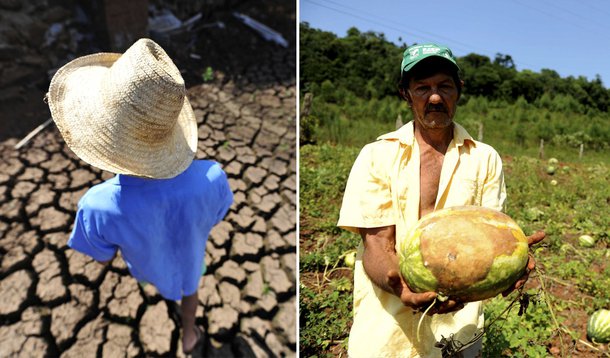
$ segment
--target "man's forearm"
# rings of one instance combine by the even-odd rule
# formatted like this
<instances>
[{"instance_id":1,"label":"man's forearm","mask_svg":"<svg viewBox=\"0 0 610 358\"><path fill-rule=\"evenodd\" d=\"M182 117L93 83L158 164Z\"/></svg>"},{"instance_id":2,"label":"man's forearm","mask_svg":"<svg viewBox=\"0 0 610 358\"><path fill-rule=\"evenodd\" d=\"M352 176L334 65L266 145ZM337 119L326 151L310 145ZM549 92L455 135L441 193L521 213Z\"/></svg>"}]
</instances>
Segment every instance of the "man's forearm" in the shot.
<instances>
[{"instance_id":1,"label":"man's forearm","mask_svg":"<svg viewBox=\"0 0 610 358\"><path fill-rule=\"evenodd\" d=\"M363 256L363 264L365 272L373 283L385 291L394 294L396 294L388 279L388 273L393 270L399 271L398 260L395 254L391 254L384 251L368 248L370 249L364 251Z\"/></svg>"},{"instance_id":2,"label":"man's forearm","mask_svg":"<svg viewBox=\"0 0 610 358\"><path fill-rule=\"evenodd\" d=\"M397 294L396 290L392 287L391 283L388 279L388 273L393 270L399 272L398 260L394 247L395 243L394 232L394 226L369 229L361 229L361 235L363 239L364 247L363 257L362 259L365 272L372 282L383 290L393 294Z\"/></svg>"}]
</instances>

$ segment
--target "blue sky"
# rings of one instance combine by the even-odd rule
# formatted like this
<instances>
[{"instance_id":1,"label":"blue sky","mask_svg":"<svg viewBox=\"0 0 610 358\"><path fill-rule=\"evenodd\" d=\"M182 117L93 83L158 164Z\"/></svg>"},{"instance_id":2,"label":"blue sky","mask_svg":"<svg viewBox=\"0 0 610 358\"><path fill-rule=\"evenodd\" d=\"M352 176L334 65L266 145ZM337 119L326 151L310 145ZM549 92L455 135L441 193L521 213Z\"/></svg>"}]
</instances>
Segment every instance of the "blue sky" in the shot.
<instances>
[{"instance_id":1,"label":"blue sky","mask_svg":"<svg viewBox=\"0 0 610 358\"><path fill-rule=\"evenodd\" d=\"M453 1L445 0L430 1L388 0L300 0L299 11L300 21L307 21L311 27L333 32L341 37L345 36L348 28L355 27L362 31L371 31L384 33L387 39L398 45L404 43L436 42L449 46L458 58L472 52L494 58L497 52L512 56L518 70L528 69L538 72L544 68L555 70L561 77L574 76L584 76L591 80L600 75L605 87L610 88L610 0L504 0L500 1L468 0Z\"/></svg>"}]
</instances>

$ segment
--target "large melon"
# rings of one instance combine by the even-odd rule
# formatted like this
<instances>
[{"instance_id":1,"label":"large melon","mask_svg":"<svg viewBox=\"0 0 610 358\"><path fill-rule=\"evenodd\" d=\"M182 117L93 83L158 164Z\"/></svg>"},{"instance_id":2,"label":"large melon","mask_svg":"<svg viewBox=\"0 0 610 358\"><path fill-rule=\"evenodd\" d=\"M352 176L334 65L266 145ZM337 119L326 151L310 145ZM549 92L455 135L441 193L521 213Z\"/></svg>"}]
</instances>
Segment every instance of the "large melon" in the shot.
<instances>
[{"instance_id":1,"label":"large melon","mask_svg":"<svg viewBox=\"0 0 610 358\"><path fill-rule=\"evenodd\" d=\"M438 210L423 217L412 230L399 249L399 258L401 274L411 289L415 292L435 291L441 296L457 299L463 302L477 301L493 297L507 289L524 274L528 260L528 244L527 239L520 227L507 215L491 209L473 206L461 206Z\"/></svg>"}]
</instances>

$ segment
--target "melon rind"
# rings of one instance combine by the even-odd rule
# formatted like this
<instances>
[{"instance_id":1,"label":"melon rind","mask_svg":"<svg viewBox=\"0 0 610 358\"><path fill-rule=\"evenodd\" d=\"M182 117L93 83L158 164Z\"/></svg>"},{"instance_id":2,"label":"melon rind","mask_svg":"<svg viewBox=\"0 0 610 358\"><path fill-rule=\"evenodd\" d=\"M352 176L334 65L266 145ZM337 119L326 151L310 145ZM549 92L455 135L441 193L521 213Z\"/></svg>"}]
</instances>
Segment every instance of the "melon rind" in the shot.
<instances>
[{"instance_id":1,"label":"melon rind","mask_svg":"<svg viewBox=\"0 0 610 358\"><path fill-rule=\"evenodd\" d=\"M399 257L400 269L403 276L410 283L409 286L414 292L421 292L436 291L438 281L430 271L425 267L421 253L419 250L421 230L415 230L409 240L403 241ZM417 280L410 280L407 278L414 278L417 277Z\"/></svg>"},{"instance_id":2,"label":"melon rind","mask_svg":"<svg viewBox=\"0 0 610 358\"><path fill-rule=\"evenodd\" d=\"M595 246L595 239L589 235L581 235L578 240L580 246L587 248L591 248Z\"/></svg>"},{"instance_id":3,"label":"melon rind","mask_svg":"<svg viewBox=\"0 0 610 358\"><path fill-rule=\"evenodd\" d=\"M587 324L587 338L591 341L595 343L610 343L610 310L600 309L592 314L589 318Z\"/></svg>"}]
</instances>

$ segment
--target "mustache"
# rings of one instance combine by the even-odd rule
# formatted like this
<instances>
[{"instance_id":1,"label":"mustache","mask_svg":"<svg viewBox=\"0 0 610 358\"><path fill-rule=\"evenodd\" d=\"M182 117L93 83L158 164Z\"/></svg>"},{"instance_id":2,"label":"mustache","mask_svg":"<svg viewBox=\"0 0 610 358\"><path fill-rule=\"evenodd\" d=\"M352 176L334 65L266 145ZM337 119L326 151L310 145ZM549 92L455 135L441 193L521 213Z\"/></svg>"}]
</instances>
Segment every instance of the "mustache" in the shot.
<instances>
[{"instance_id":1,"label":"mustache","mask_svg":"<svg viewBox=\"0 0 610 358\"><path fill-rule=\"evenodd\" d=\"M442 104L429 104L426 108L426 112L447 112L447 108Z\"/></svg>"}]
</instances>

